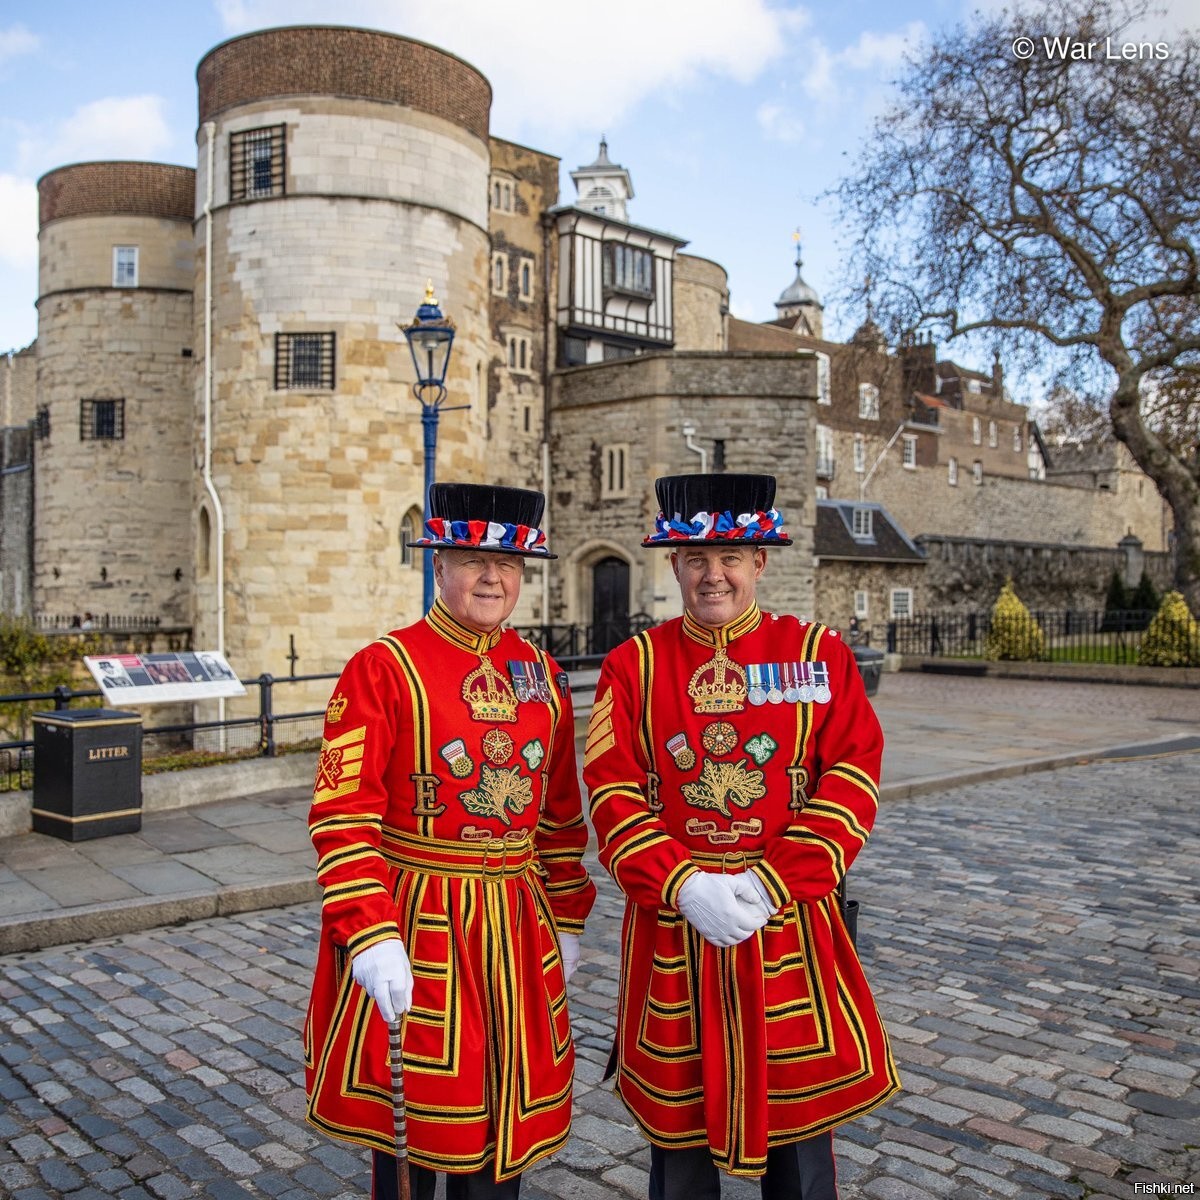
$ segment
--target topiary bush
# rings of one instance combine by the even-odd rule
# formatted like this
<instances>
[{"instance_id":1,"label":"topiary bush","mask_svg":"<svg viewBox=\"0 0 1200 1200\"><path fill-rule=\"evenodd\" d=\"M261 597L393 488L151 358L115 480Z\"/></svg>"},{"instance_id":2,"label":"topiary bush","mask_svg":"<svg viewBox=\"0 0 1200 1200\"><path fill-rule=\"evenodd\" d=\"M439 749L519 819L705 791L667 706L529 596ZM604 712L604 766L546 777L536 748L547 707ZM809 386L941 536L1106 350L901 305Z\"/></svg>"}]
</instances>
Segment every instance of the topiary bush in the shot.
<instances>
[{"instance_id":1,"label":"topiary bush","mask_svg":"<svg viewBox=\"0 0 1200 1200\"><path fill-rule=\"evenodd\" d=\"M1042 629L1015 593L1010 579L1004 585L991 611L991 625L985 645L984 657L988 660L1027 661L1045 659L1045 637Z\"/></svg>"},{"instance_id":2,"label":"topiary bush","mask_svg":"<svg viewBox=\"0 0 1200 1200\"><path fill-rule=\"evenodd\" d=\"M1182 593L1171 591L1164 596L1160 607L1148 626L1138 652L1138 665L1157 666L1200 666L1200 626L1189 610Z\"/></svg>"}]
</instances>

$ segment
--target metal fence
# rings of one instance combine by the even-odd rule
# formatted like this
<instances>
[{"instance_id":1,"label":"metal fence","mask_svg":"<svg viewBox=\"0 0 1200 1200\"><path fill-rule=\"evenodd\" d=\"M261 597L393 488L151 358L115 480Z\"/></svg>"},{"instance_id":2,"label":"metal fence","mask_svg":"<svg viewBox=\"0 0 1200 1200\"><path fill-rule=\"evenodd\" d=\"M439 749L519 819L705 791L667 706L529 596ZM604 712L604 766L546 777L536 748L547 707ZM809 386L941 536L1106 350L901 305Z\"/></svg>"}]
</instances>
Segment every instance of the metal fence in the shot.
<instances>
[{"instance_id":1,"label":"metal fence","mask_svg":"<svg viewBox=\"0 0 1200 1200\"><path fill-rule=\"evenodd\" d=\"M276 677L266 674L242 682L249 693L258 688L258 713L215 721L198 721L142 727L143 772L147 773L262 756L270 757L320 747L325 708L278 712L278 693L292 685L337 680L337 673ZM33 787L33 739L0 742L0 792ZM77 690L62 685L50 692L0 695L0 704L18 703L43 706L43 710L59 711L72 707L93 707L105 697L98 689Z\"/></svg>"},{"instance_id":2,"label":"metal fence","mask_svg":"<svg viewBox=\"0 0 1200 1200\"><path fill-rule=\"evenodd\" d=\"M1153 611L1129 610L1124 611L1032 610L1031 615L1043 633L1046 659L1053 661L1122 664L1136 664L1145 631L1154 615ZM969 658L984 658L992 625L992 614L987 613L927 613L890 621L887 627L887 651L901 654ZM1181 631L1179 649L1185 660L1190 648L1187 642L1188 635Z\"/></svg>"},{"instance_id":3,"label":"metal fence","mask_svg":"<svg viewBox=\"0 0 1200 1200\"><path fill-rule=\"evenodd\" d=\"M566 671L599 665L606 653L620 643L654 625L656 621L644 612L626 618L588 625L562 624L550 624L515 627L518 633L549 653Z\"/></svg>"}]
</instances>

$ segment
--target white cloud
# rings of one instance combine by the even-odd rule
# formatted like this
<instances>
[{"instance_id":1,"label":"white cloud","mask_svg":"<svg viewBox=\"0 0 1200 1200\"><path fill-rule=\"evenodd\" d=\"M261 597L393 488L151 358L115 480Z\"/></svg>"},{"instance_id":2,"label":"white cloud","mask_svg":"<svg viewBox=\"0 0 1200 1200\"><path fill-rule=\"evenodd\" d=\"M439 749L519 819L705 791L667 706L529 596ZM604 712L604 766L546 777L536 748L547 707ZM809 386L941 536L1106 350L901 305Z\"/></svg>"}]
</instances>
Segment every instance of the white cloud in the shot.
<instances>
[{"instance_id":1,"label":"white cloud","mask_svg":"<svg viewBox=\"0 0 1200 1200\"><path fill-rule=\"evenodd\" d=\"M35 52L40 45L40 39L20 24L7 29L0 29L0 64L13 57Z\"/></svg>"},{"instance_id":2,"label":"white cloud","mask_svg":"<svg viewBox=\"0 0 1200 1200\"><path fill-rule=\"evenodd\" d=\"M10 174L0 174L0 262L17 270L27 270L37 265L38 201L36 186L33 180Z\"/></svg>"},{"instance_id":3,"label":"white cloud","mask_svg":"<svg viewBox=\"0 0 1200 1200\"><path fill-rule=\"evenodd\" d=\"M756 112L756 119L765 136L770 140L786 143L797 143L804 137L805 125L801 118L777 103L765 102L759 106Z\"/></svg>"},{"instance_id":4,"label":"white cloud","mask_svg":"<svg viewBox=\"0 0 1200 1200\"><path fill-rule=\"evenodd\" d=\"M816 40L810 49L812 62L803 80L804 91L814 98L826 101L835 101L848 81L849 72L873 72L877 75L892 71L903 62L905 55L916 49L929 33L922 21L912 21L901 30L885 33L865 30L856 42L835 53ZM861 81L856 80L851 83L855 91L861 90ZM881 78L873 82L884 83L887 79Z\"/></svg>"},{"instance_id":5,"label":"white cloud","mask_svg":"<svg viewBox=\"0 0 1200 1200\"><path fill-rule=\"evenodd\" d=\"M601 8L558 0L447 0L436 6L411 0L345 0L338 8L338 22L389 30L424 40L461 56L484 73L494 89L493 128L509 137L528 127L539 131L598 130L614 123L650 94L694 86L707 76L748 83L788 51L788 39L810 21L803 7L775 8L763 0L610 0ZM218 13L230 34L273 25L329 22L326 0L215 0Z\"/></svg>"},{"instance_id":6,"label":"white cloud","mask_svg":"<svg viewBox=\"0 0 1200 1200\"><path fill-rule=\"evenodd\" d=\"M85 104L52 128L27 131L17 147L21 169L32 173L80 161L112 159L152 159L171 144L171 135L164 113L164 100L155 94L129 97L109 97Z\"/></svg>"}]
</instances>

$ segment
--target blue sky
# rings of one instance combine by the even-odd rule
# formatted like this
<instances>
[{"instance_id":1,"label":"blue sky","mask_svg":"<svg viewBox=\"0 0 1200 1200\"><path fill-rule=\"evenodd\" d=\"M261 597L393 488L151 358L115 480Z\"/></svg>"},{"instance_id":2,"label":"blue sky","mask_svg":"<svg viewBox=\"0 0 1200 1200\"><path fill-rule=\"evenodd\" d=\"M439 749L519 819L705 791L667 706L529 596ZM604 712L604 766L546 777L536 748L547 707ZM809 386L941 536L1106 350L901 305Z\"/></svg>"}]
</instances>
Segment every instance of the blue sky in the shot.
<instances>
[{"instance_id":1,"label":"blue sky","mask_svg":"<svg viewBox=\"0 0 1200 1200\"><path fill-rule=\"evenodd\" d=\"M629 219L689 239L688 252L716 260L729 272L733 313L757 321L774 317L773 301L793 277L793 231L801 231L806 280L830 303L845 280L842 268L846 236L832 204L817 199L853 161L875 115L885 107L904 54L941 26L967 18L972 0L848 0L821 7L763 0L620 0L588 5L579 0L445 0L342 0L336 5L298 0L181 0L174 4L68 0L8 0L0 8L0 351L27 345L36 334L37 254L36 178L59 165L97 159L141 159L196 165L196 65L219 41L251 30L286 24L351 24L413 36L450 50L478 67L493 84L492 133L561 157L563 200L575 196L567 171L594 158L601 133L607 136L610 156L630 170L635 191ZM848 337L863 315L828 303L826 333Z\"/></svg>"}]
</instances>

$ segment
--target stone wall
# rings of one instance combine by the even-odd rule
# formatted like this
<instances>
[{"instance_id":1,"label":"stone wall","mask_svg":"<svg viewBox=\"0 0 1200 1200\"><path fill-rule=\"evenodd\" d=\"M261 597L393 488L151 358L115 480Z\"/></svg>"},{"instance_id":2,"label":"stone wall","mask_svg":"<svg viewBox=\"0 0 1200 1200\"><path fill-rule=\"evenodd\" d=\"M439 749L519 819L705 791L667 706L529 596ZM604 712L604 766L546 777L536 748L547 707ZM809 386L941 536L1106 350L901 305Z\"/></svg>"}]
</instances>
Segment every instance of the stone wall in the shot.
<instances>
[{"instance_id":1,"label":"stone wall","mask_svg":"<svg viewBox=\"0 0 1200 1200\"><path fill-rule=\"evenodd\" d=\"M1114 569L1126 577L1127 552L1118 546L1068 545L1014 539L1000 542L977 538L921 535L915 539L926 555L926 570L919 608L929 611L953 610L965 612L990 610L1006 580L1010 578L1019 597L1031 608L1098 611L1104 608L1106 594ZM1160 592L1171 586L1172 566L1168 553L1141 553L1147 574Z\"/></svg>"},{"instance_id":2,"label":"stone wall","mask_svg":"<svg viewBox=\"0 0 1200 1200\"><path fill-rule=\"evenodd\" d=\"M190 360L180 352L191 343L192 301L190 293L108 289L62 293L44 299L39 308L39 398L49 417L49 435L34 442L35 527L33 598L36 611L59 613L94 611L158 617L169 623L189 623L191 582L189 477L191 467ZM115 440L81 437L83 400L123 400L123 436Z\"/></svg>"},{"instance_id":3,"label":"stone wall","mask_svg":"<svg viewBox=\"0 0 1200 1200\"><path fill-rule=\"evenodd\" d=\"M37 403L36 342L19 351L7 354L0 353L0 427L22 426L35 418Z\"/></svg>"},{"instance_id":4,"label":"stone wall","mask_svg":"<svg viewBox=\"0 0 1200 1200\"><path fill-rule=\"evenodd\" d=\"M898 444L871 478L865 498L883 503L911 537L920 534L970 535L977 538L1022 541L1035 532L1039 542L1099 546L1113 545L1130 531L1151 551L1163 551L1167 540L1163 506L1155 488L1143 475L1122 474L1119 489L1097 490L1052 482L983 474L982 483L975 483L971 468L960 463L956 485L950 484L946 465L907 471L901 464ZM843 448L839 445L839 478L830 495L857 498L857 487L842 480Z\"/></svg>"},{"instance_id":5,"label":"stone wall","mask_svg":"<svg viewBox=\"0 0 1200 1200\"><path fill-rule=\"evenodd\" d=\"M912 589L914 601L926 593L926 566L922 564L899 564L822 560L816 574L815 616L820 621L844 632L849 631L855 611L855 592L867 592L867 614L859 619L859 630L871 645L882 649L884 645L883 632L890 617L893 591L900 588Z\"/></svg>"},{"instance_id":6,"label":"stone wall","mask_svg":"<svg viewBox=\"0 0 1200 1200\"><path fill-rule=\"evenodd\" d=\"M630 565L630 612L645 612L658 621L680 613L679 594L666 551L642 549L640 542L653 528L658 509L653 482L659 476L698 471L698 458L686 447L681 428L686 420L697 425L696 440L709 448L708 469L713 470L715 442L726 442L725 470L774 473L778 479L777 503L796 545L773 552L759 591L764 607L811 614L814 600L813 541L813 400L816 388L815 361L799 355L689 353L658 354L560 371L552 378L552 487L557 545L565 557L553 580L551 607L553 620L586 624L592 620L591 569L599 559L614 555ZM625 454L624 489L613 495L606 488L606 450L619 447Z\"/></svg>"},{"instance_id":7,"label":"stone wall","mask_svg":"<svg viewBox=\"0 0 1200 1200\"><path fill-rule=\"evenodd\" d=\"M677 254L675 260L674 283L675 349L679 351L725 351L728 343L727 332L729 305L727 272L717 263L693 255Z\"/></svg>"},{"instance_id":8,"label":"stone wall","mask_svg":"<svg viewBox=\"0 0 1200 1200\"><path fill-rule=\"evenodd\" d=\"M27 425L23 427L0 429L0 612L15 615L29 614L32 607L31 572L31 536L33 517L32 429Z\"/></svg>"}]
</instances>

